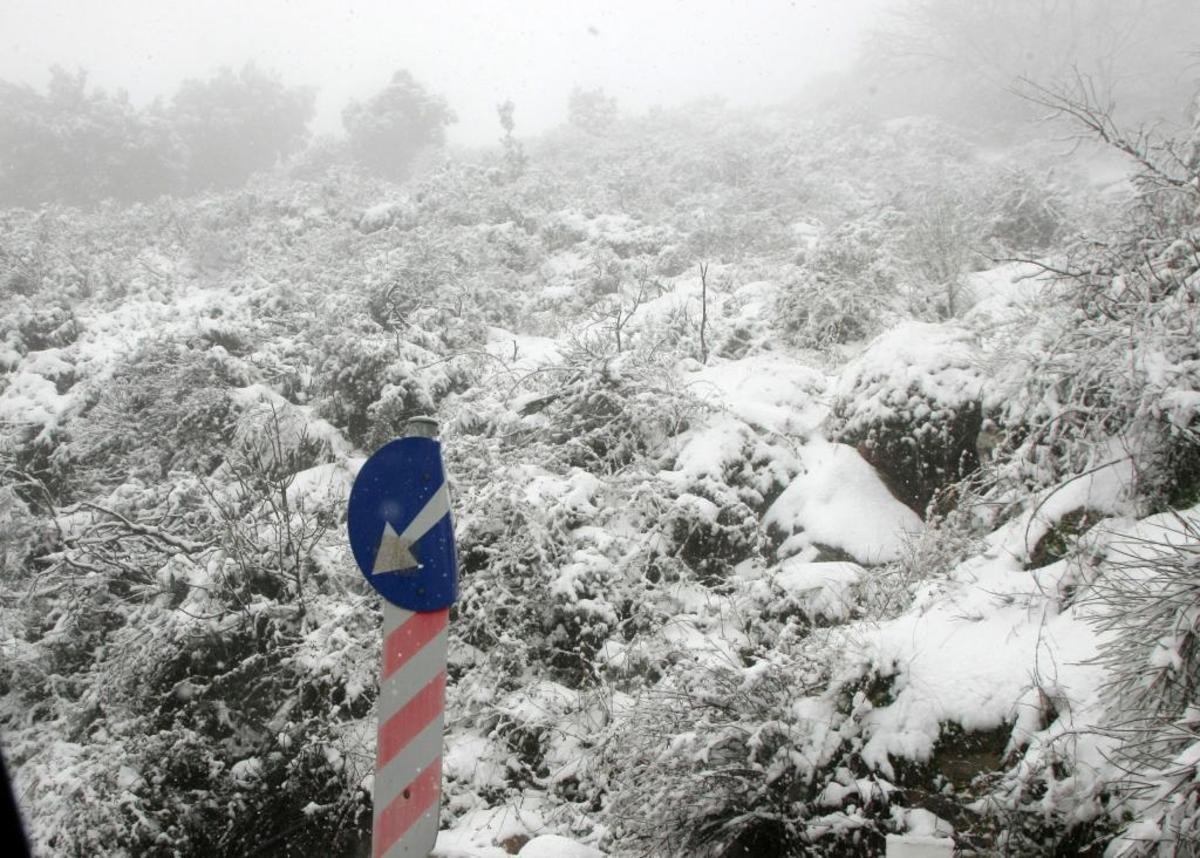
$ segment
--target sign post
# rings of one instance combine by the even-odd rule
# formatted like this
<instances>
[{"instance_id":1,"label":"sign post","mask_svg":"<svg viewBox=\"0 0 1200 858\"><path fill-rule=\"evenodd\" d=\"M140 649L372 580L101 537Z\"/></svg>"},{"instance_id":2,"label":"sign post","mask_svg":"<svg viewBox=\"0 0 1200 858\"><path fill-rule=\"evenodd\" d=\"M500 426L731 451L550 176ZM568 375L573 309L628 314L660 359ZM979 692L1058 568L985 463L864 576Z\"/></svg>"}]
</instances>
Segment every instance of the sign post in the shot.
<instances>
[{"instance_id":1,"label":"sign post","mask_svg":"<svg viewBox=\"0 0 1200 858\"><path fill-rule=\"evenodd\" d=\"M441 768L449 609L457 597L457 568L448 493L435 420L415 417L406 427L406 435L383 446L364 463L350 491L347 528L354 557L368 582L383 596L383 653L377 709L378 721L372 849L373 858L427 857L432 850L438 833L441 792Z\"/></svg>"}]
</instances>

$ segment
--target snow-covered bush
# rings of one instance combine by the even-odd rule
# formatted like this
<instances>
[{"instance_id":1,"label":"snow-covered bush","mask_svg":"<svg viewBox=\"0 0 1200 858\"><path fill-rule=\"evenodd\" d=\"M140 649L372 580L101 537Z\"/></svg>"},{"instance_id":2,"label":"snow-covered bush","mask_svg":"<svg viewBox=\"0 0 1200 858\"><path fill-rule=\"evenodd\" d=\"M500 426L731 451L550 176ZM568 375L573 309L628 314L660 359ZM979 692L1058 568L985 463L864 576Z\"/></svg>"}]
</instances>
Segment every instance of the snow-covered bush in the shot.
<instances>
[{"instance_id":1,"label":"snow-covered bush","mask_svg":"<svg viewBox=\"0 0 1200 858\"><path fill-rule=\"evenodd\" d=\"M44 621L26 631L27 644L12 655L5 679L16 678L3 715L13 728L10 752L27 774L26 795L38 817L55 821L37 830L37 846L49 854L72 854L100 849L113 854L168 855L260 850L285 840L350 848L363 840L369 807L361 781L371 765L358 722L370 713L373 670L363 648L375 629L370 612L346 604L345 587L324 568L325 538L335 518L329 499L295 481L302 461L283 452L288 445L277 424L272 441L227 464L232 480L176 477L172 484L150 489L124 485L104 504L84 503L74 510L60 548L46 557L44 578L23 582L24 597L43 611ZM61 741L50 745L26 738L30 725L52 723ZM44 684L32 676L72 675L72 683ZM108 752L102 760L85 749L102 740ZM87 804L89 813L62 813L77 801Z\"/></svg>"},{"instance_id":2,"label":"snow-covered bush","mask_svg":"<svg viewBox=\"0 0 1200 858\"><path fill-rule=\"evenodd\" d=\"M384 343L357 336L329 336L323 344L323 355L317 363L317 390L319 397L318 411L321 415L343 429L355 444L364 444L370 431L368 408L377 401L386 381L387 368L395 356L394 351Z\"/></svg>"},{"instance_id":3,"label":"snow-covered bush","mask_svg":"<svg viewBox=\"0 0 1200 858\"><path fill-rule=\"evenodd\" d=\"M495 650L495 656L503 659L496 676L507 685L514 682L544 633L544 612L549 600L550 570L561 554L564 537L555 521L542 518L532 506L517 499L496 497L490 492L478 499L484 504L476 508L487 513L469 516L460 522L457 540L462 558L460 599L457 608L459 636L464 643L485 656Z\"/></svg>"},{"instance_id":4,"label":"snow-covered bush","mask_svg":"<svg viewBox=\"0 0 1200 858\"><path fill-rule=\"evenodd\" d=\"M76 424L74 457L86 463L90 478L103 485L112 477L107 474L115 465L121 469L121 480L135 475L154 480L174 469L189 469L207 475L227 456L238 408L228 389L242 380L237 362L229 360L223 348L197 349L167 340L148 343L116 368L112 377L101 388L90 391L83 413L87 421Z\"/></svg>"},{"instance_id":5,"label":"snow-covered bush","mask_svg":"<svg viewBox=\"0 0 1200 858\"><path fill-rule=\"evenodd\" d=\"M246 261L246 250L241 233L235 228L229 228L201 226L193 230L188 237L189 261L198 273L206 275L218 275L240 267Z\"/></svg>"},{"instance_id":6,"label":"snow-covered bush","mask_svg":"<svg viewBox=\"0 0 1200 858\"><path fill-rule=\"evenodd\" d=\"M1194 508L1181 514L1163 514L1140 523L1130 532L1107 535L1102 548L1105 560L1095 572L1086 596L1096 608L1095 625L1105 637L1100 659L1107 669L1106 697L1110 702L1104 730L1117 741L1116 758L1122 775L1116 785L1121 797L1121 808L1133 817L1110 854L1122 856L1150 856L1200 840L1200 712L1196 709L1200 690L1200 511Z\"/></svg>"},{"instance_id":7,"label":"snow-covered bush","mask_svg":"<svg viewBox=\"0 0 1200 858\"><path fill-rule=\"evenodd\" d=\"M750 652L743 658L702 645L668 654L672 667L668 676L634 701L629 715L607 736L603 751L611 773L609 818L618 849L664 856L793 855L864 856L879 855L885 832L894 829L890 814L892 785L864 767L856 754L857 711L870 711L866 694L835 688L828 670L835 641L816 635L799 640L793 631L784 631L768 652Z\"/></svg>"},{"instance_id":8,"label":"snow-covered bush","mask_svg":"<svg viewBox=\"0 0 1200 858\"><path fill-rule=\"evenodd\" d=\"M993 203L993 210L987 230L987 238L1006 253L1037 253L1050 248L1068 228L1069 218L1067 195L1063 188L1050 176L1038 176L1028 169L1018 167L1001 171L995 183L998 197Z\"/></svg>"},{"instance_id":9,"label":"snow-covered bush","mask_svg":"<svg viewBox=\"0 0 1200 858\"><path fill-rule=\"evenodd\" d=\"M1169 245L1148 261L1115 259L1112 267L1098 273L1079 271L1059 284L1066 296L1030 322L1028 333L1008 347L1008 361L987 396L987 408L1008 431L1013 463L1021 463L1009 476L1022 484L1052 485L1117 458L1132 462L1137 474L1139 494L1158 507L1186 505L1197 491L1197 458L1200 447L1200 409L1196 398L1200 385L1200 355L1194 334L1198 313L1193 295L1200 262L1193 261L1172 269L1167 263ZM1147 252L1141 243L1130 254Z\"/></svg>"},{"instance_id":10,"label":"snow-covered bush","mask_svg":"<svg viewBox=\"0 0 1200 858\"><path fill-rule=\"evenodd\" d=\"M697 404L662 363L632 352L614 357L582 362L566 378L556 392L527 406L542 412L548 422L549 438L556 446L556 455L566 464L601 474L615 473L648 456L661 451L665 442L685 429Z\"/></svg>"},{"instance_id":11,"label":"snow-covered bush","mask_svg":"<svg viewBox=\"0 0 1200 858\"><path fill-rule=\"evenodd\" d=\"M914 314L921 318L950 319L957 317L964 309L965 276L978 256L978 248L984 233L983 215L978 200L959 181L922 184L908 190L905 201L906 213L900 247L911 273L911 283L907 297Z\"/></svg>"},{"instance_id":12,"label":"snow-covered bush","mask_svg":"<svg viewBox=\"0 0 1200 858\"><path fill-rule=\"evenodd\" d=\"M11 361L29 352L66 347L77 341L83 332L79 319L71 310L68 301L50 296L41 297L35 300L19 296L6 300L3 315L0 315L0 344L3 344L7 359Z\"/></svg>"},{"instance_id":13,"label":"snow-covered bush","mask_svg":"<svg viewBox=\"0 0 1200 858\"><path fill-rule=\"evenodd\" d=\"M795 343L806 348L827 349L836 345L865 340L878 333L882 322L882 312L886 306L886 294L862 288L859 284L837 284L818 276L815 280L803 277L781 289L778 305L778 312L783 325Z\"/></svg>"},{"instance_id":14,"label":"snow-covered bush","mask_svg":"<svg viewBox=\"0 0 1200 858\"><path fill-rule=\"evenodd\" d=\"M761 533L757 514L728 490L714 493L717 501L702 496L684 494L676 498L663 517L663 528L667 538L659 549L665 554L677 557L707 586L718 588L736 564L760 552Z\"/></svg>"},{"instance_id":15,"label":"snow-covered bush","mask_svg":"<svg viewBox=\"0 0 1200 858\"><path fill-rule=\"evenodd\" d=\"M886 210L843 224L818 241L813 249L807 253L802 271L794 281L780 290L776 310L783 330L802 347L819 348L870 338L878 332L897 294L899 278L898 264L890 250L889 233L895 230L900 216L894 212Z\"/></svg>"}]
</instances>

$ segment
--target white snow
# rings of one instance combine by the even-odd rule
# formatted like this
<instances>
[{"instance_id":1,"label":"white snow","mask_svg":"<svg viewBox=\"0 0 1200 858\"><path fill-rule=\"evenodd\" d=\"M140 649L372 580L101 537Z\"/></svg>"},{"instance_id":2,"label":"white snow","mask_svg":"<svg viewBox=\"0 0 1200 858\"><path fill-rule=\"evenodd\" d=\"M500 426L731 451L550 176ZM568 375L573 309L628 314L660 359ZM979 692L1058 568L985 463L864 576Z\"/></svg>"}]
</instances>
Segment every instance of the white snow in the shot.
<instances>
[{"instance_id":1,"label":"white snow","mask_svg":"<svg viewBox=\"0 0 1200 858\"><path fill-rule=\"evenodd\" d=\"M714 360L712 364L688 377L690 390L708 402L727 411L746 423L773 432L789 435L809 436L814 433L829 412L825 392L828 378L820 371L803 366L790 356L776 353L764 353L733 361Z\"/></svg>"},{"instance_id":2,"label":"white snow","mask_svg":"<svg viewBox=\"0 0 1200 858\"><path fill-rule=\"evenodd\" d=\"M548 834L536 837L525 844L517 854L519 858L604 858L604 852L559 835Z\"/></svg>"},{"instance_id":3,"label":"white snow","mask_svg":"<svg viewBox=\"0 0 1200 858\"><path fill-rule=\"evenodd\" d=\"M768 579L786 594L799 603L810 618L821 617L826 619L842 621L849 619L854 603L851 593L852 587L860 581L866 570L854 563L840 562L810 563L791 558L781 562L777 572Z\"/></svg>"},{"instance_id":4,"label":"white snow","mask_svg":"<svg viewBox=\"0 0 1200 858\"><path fill-rule=\"evenodd\" d=\"M863 722L868 739L863 749L863 760L890 774L890 758L928 759L944 722L955 722L967 731L989 730L1022 719L1024 707L1035 703L1038 688L1051 699L1066 699L1071 705L1062 716L1080 718L1098 703L1103 670L1089 661L1096 652L1096 635L1080 608L1059 612L1043 593L1055 591L1054 576L1063 573L1050 567L1033 573L1020 571L1004 558L989 560L978 558L961 565L947 585L928 585L911 610L895 620L864 630L864 657L883 676L896 675L894 701L867 714Z\"/></svg>"},{"instance_id":5,"label":"white snow","mask_svg":"<svg viewBox=\"0 0 1200 858\"><path fill-rule=\"evenodd\" d=\"M905 320L869 343L863 353L843 369L833 391L838 398L853 401L853 420L850 428L867 423L884 422L917 406L916 398L950 408L978 399L982 394L985 384L979 357L976 352L974 334L965 327Z\"/></svg>"},{"instance_id":6,"label":"white snow","mask_svg":"<svg viewBox=\"0 0 1200 858\"><path fill-rule=\"evenodd\" d=\"M954 841L949 838L937 837L909 834L902 835L888 834L886 838L886 858L951 858L954 852Z\"/></svg>"},{"instance_id":7,"label":"white snow","mask_svg":"<svg viewBox=\"0 0 1200 858\"><path fill-rule=\"evenodd\" d=\"M451 828L440 831L431 858L505 858L512 853L505 848L506 844L526 842L548 829L544 815L527 802L519 805L472 809L460 816Z\"/></svg>"},{"instance_id":8,"label":"white snow","mask_svg":"<svg viewBox=\"0 0 1200 858\"><path fill-rule=\"evenodd\" d=\"M560 343L552 338L527 334L518 334L502 328L490 326L487 331L486 351L506 363L510 368L529 370L547 363L556 363L562 360Z\"/></svg>"},{"instance_id":9,"label":"white snow","mask_svg":"<svg viewBox=\"0 0 1200 858\"><path fill-rule=\"evenodd\" d=\"M1115 516L1130 515L1135 512L1133 493L1136 476L1132 462L1115 442L1109 448L1110 459L1088 473L1052 489L1043 490L1030 499L1028 510L989 536L988 541L996 550L1022 562L1027 561L1041 539L1067 514L1085 510L1094 515L1098 513Z\"/></svg>"},{"instance_id":10,"label":"white snow","mask_svg":"<svg viewBox=\"0 0 1200 858\"><path fill-rule=\"evenodd\" d=\"M870 565L898 559L906 540L923 530L924 524L912 510L892 496L876 472L851 446L815 440L800 450L803 470L788 486L766 513L763 524L776 526L789 536L780 549L781 554L791 555L806 551L804 556L813 557L817 543L845 551L860 563Z\"/></svg>"}]
</instances>

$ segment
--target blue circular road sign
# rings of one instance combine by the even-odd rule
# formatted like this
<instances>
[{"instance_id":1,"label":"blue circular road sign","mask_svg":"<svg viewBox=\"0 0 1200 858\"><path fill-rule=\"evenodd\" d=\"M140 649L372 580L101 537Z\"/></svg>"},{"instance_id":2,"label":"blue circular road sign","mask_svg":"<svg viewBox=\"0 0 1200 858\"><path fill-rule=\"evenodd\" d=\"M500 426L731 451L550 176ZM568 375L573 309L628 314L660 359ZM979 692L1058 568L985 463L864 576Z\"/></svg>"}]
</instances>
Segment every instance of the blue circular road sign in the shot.
<instances>
[{"instance_id":1,"label":"blue circular road sign","mask_svg":"<svg viewBox=\"0 0 1200 858\"><path fill-rule=\"evenodd\" d=\"M427 437L406 437L386 443L365 462L355 480L349 498L347 530L353 554L366 579L387 601L412 611L427 612L449 607L457 598L457 567L448 493L439 442Z\"/></svg>"}]
</instances>

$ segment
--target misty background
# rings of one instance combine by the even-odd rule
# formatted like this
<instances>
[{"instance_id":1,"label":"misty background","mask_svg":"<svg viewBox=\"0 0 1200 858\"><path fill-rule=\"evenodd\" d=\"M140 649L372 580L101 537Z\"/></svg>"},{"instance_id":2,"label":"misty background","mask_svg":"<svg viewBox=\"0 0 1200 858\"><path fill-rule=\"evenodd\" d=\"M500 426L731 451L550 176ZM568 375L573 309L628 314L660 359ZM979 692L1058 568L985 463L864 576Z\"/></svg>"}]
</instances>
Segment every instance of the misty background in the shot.
<instances>
[{"instance_id":1,"label":"misty background","mask_svg":"<svg viewBox=\"0 0 1200 858\"><path fill-rule=\"evenodd\" d=\"M501 138L496 107L512 101L513 137L521 140L568 122L571 92L601 93L625 116L714 96L736 107L789 104L796 119L841 115L886 118L924 113L973 124L1005 138L1048 133L1033 126L1038 110L1012 95L1022 78L1044 86L1088 84L1121 121L1159 126L1168 134L1185 125L1193 56L1188 38L1200 19L1200 7L1186 0L1141 0L1129 3L1046 0L1024 3L957 3L941 0L731 3L727 2L440 4L273 2L170 5L125 0L103 4L17 1L0 7L0 112L0 200L21 205L54 200L91 204L107 197L127 200L241 184L251 173L274 166L315 140L349 140L362 164L365 127L346 124L352 104L376 99L368 114L408 109L379 96L400 71L415 103L427 97L446 110L416 121L390 118L399 160L381 171L395 179L418 150L445 144L485 148Z\"/></svg>"},{"instance_id":2,"label":"misty background","mask_svg":"<svg viewBox=\"0 0 1200 858\"><path fill-rule=\"evenodd\" d=\"M376 89L398 68L407 68L429 89L445 96L460 118L449 137L454 143L487 144L496 138L495 105L510 98L520 105L526 132L538 132L564 121L567 94L573 86L604 88L631 109L673 104L698 96L718 95L746 103L774 102L815 74L848 65L867 20L882 6L881 0L832 2L606 2L423 3L359 2L339 4L279 0L166 5L130 0L102 4L18 2L0 9L4 54L0 62L0 78L45 87L51 65L88 69L94 86L127 91L137 107L171 95L182 79L207 77L218 66L238 68L250 61L277 72L288 85L315 88L314 132L340 132L343 105Z\"/></svg>"}]
</instances>

